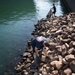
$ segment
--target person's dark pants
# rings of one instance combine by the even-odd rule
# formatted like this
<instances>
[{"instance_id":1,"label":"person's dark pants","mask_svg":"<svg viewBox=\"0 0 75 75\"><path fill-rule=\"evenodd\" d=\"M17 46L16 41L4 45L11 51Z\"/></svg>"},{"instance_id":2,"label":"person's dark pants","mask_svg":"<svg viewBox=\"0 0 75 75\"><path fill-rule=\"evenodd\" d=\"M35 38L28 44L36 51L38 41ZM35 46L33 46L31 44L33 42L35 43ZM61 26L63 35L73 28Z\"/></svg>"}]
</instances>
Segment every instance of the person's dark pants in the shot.
<instances>
[{"instance_id":1,"label":"person's dark pants","mask_svg":"<svg viewBox=\"0 0 75 75\"><path fill-rule=\"evenodd\" d=\"M34 40L31 42L32 46L32 55L33 59L34 59L35 47L35 40Z\"/></svg>"},{"instance_id":2,"label":"person's dark pants","mask_svg":"<svg viewBox=\"0 0 75 75\"><path fill-rule=\"evenodd\" d=\"M41 62L42 50L38 53L39 55L40 56L36 55L36 58L32 64L31 63L30 70L33 70L35 73L35 70L37 70Z\"/></svg>"}]
</instances>

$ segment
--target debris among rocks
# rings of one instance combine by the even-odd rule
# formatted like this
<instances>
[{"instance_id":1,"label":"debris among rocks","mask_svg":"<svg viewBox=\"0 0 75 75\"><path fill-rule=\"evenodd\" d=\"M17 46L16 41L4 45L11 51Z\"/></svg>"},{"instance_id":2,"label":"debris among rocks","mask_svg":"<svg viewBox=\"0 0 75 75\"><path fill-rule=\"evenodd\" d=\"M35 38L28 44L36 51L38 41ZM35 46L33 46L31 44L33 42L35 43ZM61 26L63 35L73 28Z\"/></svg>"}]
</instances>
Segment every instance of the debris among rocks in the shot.
<instances>
[{"instance_id":1,"label":"debris among rocks","mask_svg":"<svg viewBox=\"0 0 75 75\"><path fill-rule=\"evenodd\" d=\"M50 45L48 49L49 59L46 58L43 52L42 51L42 56L40 65L37 72L39 73L37 74L36 75L75 75L75 13L70 13L62 16L51 18L44 18L39 21L38 22L35 26L34 24L35 28L35 31L32 32L32 34L34 37L34 38L40 34L44 36L49 38L50 39L49 42ZM19 62L17 66L15 68L17 71L18 72L17 75L35 75L35 74L30 73L30 66L32 62L34 62L32 55L32 51L31 44L29 44L30 40L28 43L29 48L27 48L27 50L22 55L23 58L21 62Z\"/></svg>"}]
</instances>

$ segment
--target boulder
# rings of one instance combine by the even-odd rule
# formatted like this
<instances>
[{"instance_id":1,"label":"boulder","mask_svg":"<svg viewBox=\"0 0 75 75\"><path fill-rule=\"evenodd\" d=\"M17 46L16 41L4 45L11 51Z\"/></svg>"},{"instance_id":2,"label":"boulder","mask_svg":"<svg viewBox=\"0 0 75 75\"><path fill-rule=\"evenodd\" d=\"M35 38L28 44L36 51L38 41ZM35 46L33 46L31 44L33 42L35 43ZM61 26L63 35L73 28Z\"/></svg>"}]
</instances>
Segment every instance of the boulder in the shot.
<instances>
[{"instance_id":1,"label":"boulder","mask_svg":"<svg viewBox=\"0 0 75 75\"><path fill-rule=\"evenodd\" d=\"M62 66L63 65L61 61L53 61L49 64L51 64L51 66L55 67L59 70Z\"/></svg>"},{"instance_id":2,"label":"boulder","mask_svg":"<svg viewBox=\"0 0 75 75\"><path fill-rule=\"evenodd\" d=\"M70 55L65 56L66 61L70 62L75 59L74 55L70 54Z\"/></svg>"},{"instance_id":3,"label":"boulder","mask_svg":"<svg viewBox=\"0 0 75 75\"><path fill-rule=\"evenodd\" d=\"M52 72L53 75L58 75L58 70L55 70L53 71Z\"/></svg>"},{"instance_id":4,"label":"boulder","mask_svg":"<svg viewBox=\"0 0 75 75\"><path fill-rule=\"evenodd\" d=\"M75 74L75 60L71 62L70 63L70 67Z\"/></svg>"},{"instance_id":5,"label":"boulder","mask_svg":"<svg viewBox=\"0 0 75 75\"><path fill-rule=\"evenodd\" d=\"M71 75L72 72L70 68L68 68L64 70L64 73L67 75Z\"/></svg>"}]
</instances>

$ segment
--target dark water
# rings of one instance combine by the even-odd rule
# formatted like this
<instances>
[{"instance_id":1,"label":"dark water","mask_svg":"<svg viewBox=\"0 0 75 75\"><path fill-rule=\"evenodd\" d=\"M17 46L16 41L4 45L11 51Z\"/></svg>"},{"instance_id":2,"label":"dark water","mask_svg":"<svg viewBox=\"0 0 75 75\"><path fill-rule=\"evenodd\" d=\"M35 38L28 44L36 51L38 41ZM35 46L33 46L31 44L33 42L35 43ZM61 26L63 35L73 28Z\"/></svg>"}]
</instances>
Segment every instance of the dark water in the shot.
<instances>
[{"instance_id":1,"label":"dark water","mask_svg":"<svg viewBox=\"0 0 75 75\"><path fill-rule=\"evenodd\" d=\"M25 48L27 44L27 41L32 37L31 34L31 33L34 29L34 24L36 24L39 19L47 17L46 16L46 15L51 7L52 7L52 5L54 2L57 8L57 12L56 14L57 16L62 15L68 11L64 11L66 10L62 4L61 2L60 4L60 0L0 0L0 75L15 75L14 67L17 63L17 60L18 62L20 58L20 54L25 51Z\"/></svg>"}]
</instances>

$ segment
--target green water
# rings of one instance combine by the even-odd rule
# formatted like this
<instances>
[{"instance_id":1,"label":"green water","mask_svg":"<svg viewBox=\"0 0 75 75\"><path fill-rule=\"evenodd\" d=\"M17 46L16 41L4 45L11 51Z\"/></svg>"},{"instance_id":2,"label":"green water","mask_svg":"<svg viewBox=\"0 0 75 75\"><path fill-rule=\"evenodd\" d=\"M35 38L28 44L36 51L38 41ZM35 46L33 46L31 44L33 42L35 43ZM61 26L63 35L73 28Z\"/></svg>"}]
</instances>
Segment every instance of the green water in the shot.
<instances>
[{"instance_id":1,"label":"green water","mask_svg":"<svg viewBox=\"0 0 75 75\"><path fill-rule=\"evenodd\" d=\"M61 4L63 3L60 3L60 0L0 0L0 75L15 75L15 71L14 68L17 63L18 60L19 62L20 58L20 54L24 52L27 44L27 41L32 37L31 34L31 33L34 29L34 24L36 24L39 19L44 18L45 18L49 10L52 6L53 3L55 3L57 8L57 12L56 15L58 16L63 14L67 12L64 11L66 10Z\"/></svg>"}]
</instances>

